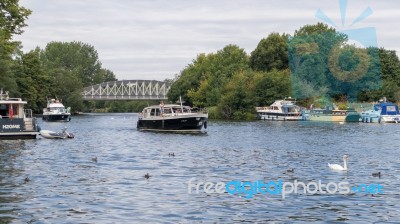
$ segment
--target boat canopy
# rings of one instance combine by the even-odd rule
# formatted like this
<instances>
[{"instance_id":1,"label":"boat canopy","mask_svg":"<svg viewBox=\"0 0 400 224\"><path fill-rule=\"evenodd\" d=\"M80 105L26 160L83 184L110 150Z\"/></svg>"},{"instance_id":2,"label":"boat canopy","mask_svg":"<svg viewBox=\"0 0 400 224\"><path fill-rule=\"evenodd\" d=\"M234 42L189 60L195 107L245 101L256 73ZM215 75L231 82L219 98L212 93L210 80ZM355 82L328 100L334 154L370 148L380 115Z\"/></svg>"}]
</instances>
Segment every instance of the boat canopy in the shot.
<instances>
[{"instance_id":1,"label":"boat canopy","mask_svg":"<svg viewBox=\"0 0 400 224\"><path fill-rule=\"evenodd\" d=\"M381 110L381 115L398 115L399 113L399 109L397 105L393 103L387 102L386 103L382 103L374 105L374 110L377 111Z\"/></svg>"}]
</instances>

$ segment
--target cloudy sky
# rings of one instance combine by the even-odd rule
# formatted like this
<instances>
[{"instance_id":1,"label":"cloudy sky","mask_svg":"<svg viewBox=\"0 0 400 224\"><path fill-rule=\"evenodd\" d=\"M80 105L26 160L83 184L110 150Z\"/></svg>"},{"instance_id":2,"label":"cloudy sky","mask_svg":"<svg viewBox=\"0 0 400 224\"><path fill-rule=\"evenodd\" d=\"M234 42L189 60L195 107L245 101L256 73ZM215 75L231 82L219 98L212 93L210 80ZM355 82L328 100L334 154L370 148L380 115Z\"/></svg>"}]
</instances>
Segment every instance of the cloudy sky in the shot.
<instances>
[{"instance_id":1,"label":"cloudy sky","mask_svg":"<svg viewBox=\"0 0 400 224\"><path fill-rule=\"evenodd\" d=\"M400 0L348 0L345 20L342 26L339 0L209 0L46 0L20 0L20 4L33 11L27 22L28 26L22 35L14 38L22 42L24 51L32 50L37 46L44 48L50 41L81 41L94 46L104 67L113 71L119 79L150 79L163 80L167 78L172 78L188 65L200 53L208 53L215 52L229 44L235 44L245 49L248 54L254 50L260 40L272 32L276 32L293 34L295 30L306 24L313 24L323 20L316 17L316 13L319 9L337 25L336 29L358 29L368 27L376 28L377 43L379 47L400 51ZM372 11L368 17L349 27L353 22L368 6Z\"/></svg>"}]
</instances>

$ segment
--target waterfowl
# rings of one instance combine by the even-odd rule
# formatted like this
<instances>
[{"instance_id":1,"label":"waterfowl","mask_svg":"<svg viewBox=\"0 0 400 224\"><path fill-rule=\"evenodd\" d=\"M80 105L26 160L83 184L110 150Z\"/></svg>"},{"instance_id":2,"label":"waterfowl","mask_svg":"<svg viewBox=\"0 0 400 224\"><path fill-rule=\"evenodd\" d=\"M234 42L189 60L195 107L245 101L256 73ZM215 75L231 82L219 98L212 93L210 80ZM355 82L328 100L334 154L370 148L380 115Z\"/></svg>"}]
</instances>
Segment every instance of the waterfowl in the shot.
<instances>
[{"instance_id":1,"label":"waterfowl","mask_svg":"<svg viewBox=\"0 0 400 224\"><path fill-rule=\"evenodd\" d=\"M147 179L149 179L151 176L150 177L149 173L147 173L143 176Z\"/></svg>"},{"instance_id":2,"label":"waterfowl","mask_svg":"<svg viewBox=\"0 0 400 224\"><path fill-rule=\"evenodd\" d=\"M372 173L372 176L375 177L379 177L380 179L381 175L381 172L376 172L378 173Z\"/></svg>"},{"instance_id":3,"label":"waterfowl","mask_svg":"<svg viewBox=\"0 0 400 224\"><path fill-rule=\"evenodd\" d=\"M344 164L343 168L341 165L337 164L330 164L328 163L329 168L333 170L343 171L347 171L348 170L347 165L348 155L344 155L343 158Z\"/></svg>"}]
</instances>

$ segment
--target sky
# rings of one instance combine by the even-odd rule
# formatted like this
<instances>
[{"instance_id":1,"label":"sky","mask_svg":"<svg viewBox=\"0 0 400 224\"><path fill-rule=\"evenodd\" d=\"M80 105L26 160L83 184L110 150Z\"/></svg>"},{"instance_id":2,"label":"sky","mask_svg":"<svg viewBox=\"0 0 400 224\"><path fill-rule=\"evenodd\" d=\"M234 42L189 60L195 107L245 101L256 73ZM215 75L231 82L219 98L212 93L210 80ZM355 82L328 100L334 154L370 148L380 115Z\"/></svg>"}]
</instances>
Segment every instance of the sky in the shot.
<instances>
[{"instance_id":1,"label":"sky","mask_svg":"<svg viewBox=\"0 0 400 224\"><path fill-rule=\"evenodd\" d=\"M54 41L70 42L79 41L92 45L97 51L103 68L112 70L119 80L145 79L162 81L167 78L173 78L196 58L198 54L215 52L230 44L235 44L244 49L249 54L256 48L259 41L273 32L292 34L302 26L325 21L316 16L318 9L329 19L338 31L363 29L367 27L373 28L377 46L400 52L400 0L348 0L346 5L343 0L195 0L21 0L19 4L33 11L26 22L28 26L24 28L25 33L13 38L22 42L24 53L38 47L44 49L47 43ZM367 14L357 22L352 24L368 7ZM340 5L345 6L345 11L342 17Z\"/></svg>"}]
</instances>

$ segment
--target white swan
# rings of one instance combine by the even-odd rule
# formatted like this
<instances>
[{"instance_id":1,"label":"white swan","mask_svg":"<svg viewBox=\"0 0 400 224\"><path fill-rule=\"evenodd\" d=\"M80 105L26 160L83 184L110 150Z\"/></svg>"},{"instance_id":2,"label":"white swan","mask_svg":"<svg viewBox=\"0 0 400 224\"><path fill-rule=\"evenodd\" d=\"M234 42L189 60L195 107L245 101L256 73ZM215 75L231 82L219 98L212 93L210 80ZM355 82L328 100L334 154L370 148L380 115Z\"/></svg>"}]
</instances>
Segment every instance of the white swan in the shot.
<instances>
[{"instance_id":1,"label":"white swan","mask_svg":"<svg viewBox=\"0 0 400 224\"><path fill-rule=\"evenodd\" d=\"M347 163L348 155L344 155L343 158L344 164L343 168L341 165L337 164L330 164L328 163L329 168L333 170L346 171L347 171Z\"/></svg>"}]
</instances>

